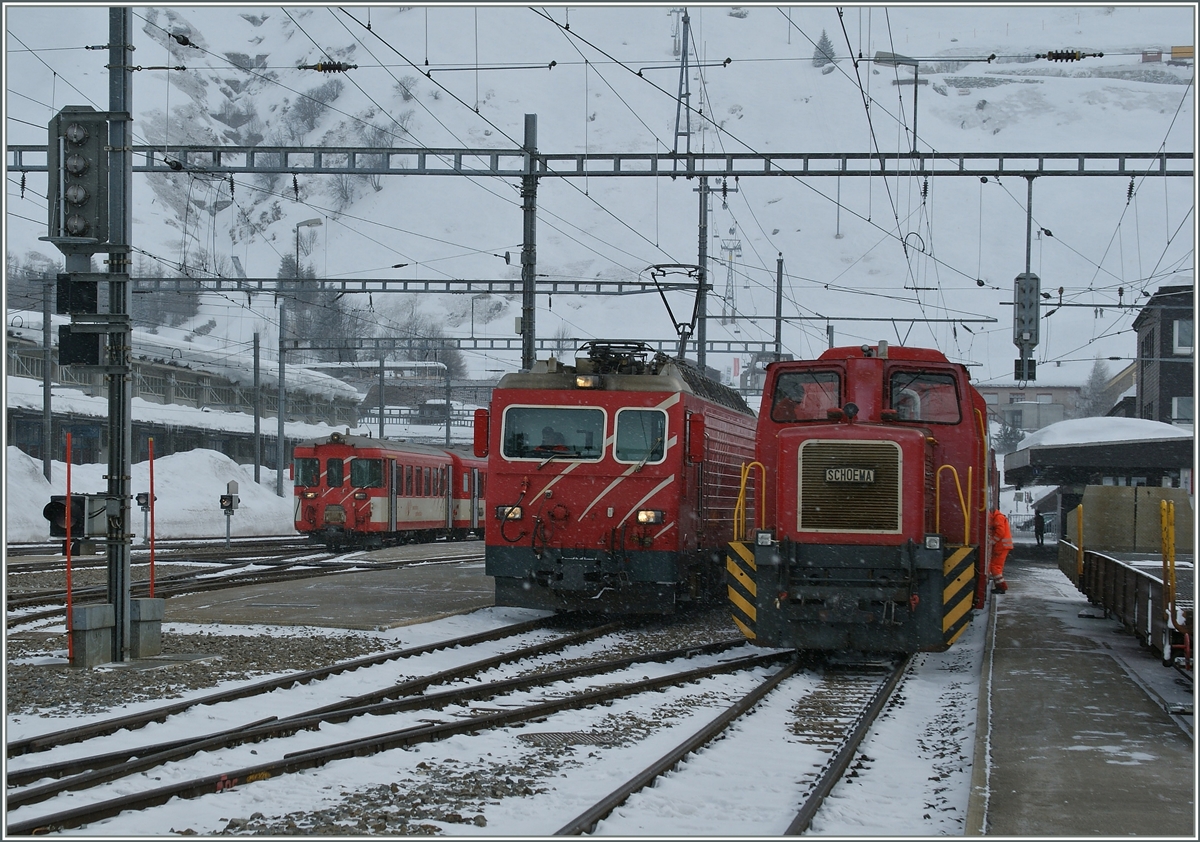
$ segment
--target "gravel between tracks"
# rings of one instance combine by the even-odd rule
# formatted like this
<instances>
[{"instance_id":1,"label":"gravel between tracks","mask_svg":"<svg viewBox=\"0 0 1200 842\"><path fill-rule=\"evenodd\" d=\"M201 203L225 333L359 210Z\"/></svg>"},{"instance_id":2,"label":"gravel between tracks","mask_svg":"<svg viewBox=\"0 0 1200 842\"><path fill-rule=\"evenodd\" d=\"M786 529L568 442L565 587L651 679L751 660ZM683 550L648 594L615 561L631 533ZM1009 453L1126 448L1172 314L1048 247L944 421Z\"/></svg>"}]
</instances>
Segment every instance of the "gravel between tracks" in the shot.
<instances>
[{"instance_id":1,"label":"gravel between tracks","mask_svg":"<svg viewBox=\"0 0 1200 842\"><path fill-rule=\"evenodd\" d=\"M212 688L220 682L314 668L394 648L396 642L367 633L305 627L285 635L182 634L163 629L163 657L200 659L167 661L160 668L140 669L123 665L80 670L66 664L66 634L40 631L12 633L6 639L6 710L10 720L28 716L65 719L75 715L113 711L128 703L178 698L186 691ZM659 709L646 715L608 716L606 726L594 732L594 746L529 746L518 761L471 763L450 760L420 764L390 784L351 791L333 789L325 802L309 811L268 816L261 813L224 819L224 826L213 829L170 828L173 835L221 834L243 836L441 835L454 832L452 825L487 827L487 805L503 798L539 795L553 788L552 780L561 770L582 764L576 754L636 740L706 700L702 693L676 711ZM736 630L723 610L694 615L679 623L653 622L638 635L622 635L603 657L620 657L654 649L671 649L736 637Z\"/></svg>"}]
</instances>

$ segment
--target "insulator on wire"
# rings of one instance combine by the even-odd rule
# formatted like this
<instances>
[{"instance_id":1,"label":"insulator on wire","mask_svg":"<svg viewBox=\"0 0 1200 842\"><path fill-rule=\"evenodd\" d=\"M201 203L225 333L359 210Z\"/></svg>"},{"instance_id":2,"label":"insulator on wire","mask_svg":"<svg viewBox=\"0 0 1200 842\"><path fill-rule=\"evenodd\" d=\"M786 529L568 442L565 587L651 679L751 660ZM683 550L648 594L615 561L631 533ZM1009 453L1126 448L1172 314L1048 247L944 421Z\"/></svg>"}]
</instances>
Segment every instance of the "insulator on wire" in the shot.
<instances>
[{"instance_id":1,"label":"insulator on wire","mask_svg":"<svg viewBox=\"0 0 1200 842\"><path fill-rule=\"evenodd\" d=\"M1132 175L1127 189L1127 204L1130 202L1134 193L1135 186L1135 182Z\"/></svg>"},{"instance_id":2,"label":"insulator on wire","mask_svg":"<svg viewBox=\"0 0 1200 842\"><path fill-rule=\"evenodd\" d=\"M24 195L26 186L26 174L23 170L21 174L20 185L20 198L24 199Z\"/></svg>"},{"instance_id":3,"label":"insulator on wire","mask_svg":"<svg viewBox=\"0 0 1200 842\"><path fill-rule=\"evenodd\" d=\"M357 65L344 62L319 62L313 65L302 65L297 68L314 70L325 73L342 72L352 69L357 69Z\"/></svg>"},{"instance_id":4,"label":"insulator on wire","mask_svg":"<svg viewBox=\"0 0 1200 842\"><path fill-rule=\"evenodd\" d=\"M294 198L298 201L298 179L296 175L297 174L293 174L293 182Z\"/></svg>"},{"instance_id":5,"label":"insulator on wire","mask_svg":"<svg viewBox=\"0 0 1200 842\"><path fill-rule=\"evenodd\" d=\"M928 195L929 183L927 176L924 180L921 194L923 199L926 199Z\"/></svg>"},{"instance_id":6,"label":"insulator on wire","mask_svg":"<svg viewBox=\"0 0 1200 842\"><path fill-rule=\"evenodd\" d=\"M1078 61L1084 58L1103 57L1103 52L1091 53L1085 53L1080 51L1062 50L1056 51L1049 51L1045 54L1041 54L1035 55L1035 58L1044 58L1050 61L1056 62L1060 61L1065 62L1071 62Z\"/></svg>"},{"instance_id":7,"label":"insulator on wire","mask_svg":"<svg viewBox=\"0 0 1200 842\"><path fill-rule=\"evenodd\" d=\"M231 200L234 195L235 182L232 173L229 177L230 191Z\"/></svg>"}]
</instances>

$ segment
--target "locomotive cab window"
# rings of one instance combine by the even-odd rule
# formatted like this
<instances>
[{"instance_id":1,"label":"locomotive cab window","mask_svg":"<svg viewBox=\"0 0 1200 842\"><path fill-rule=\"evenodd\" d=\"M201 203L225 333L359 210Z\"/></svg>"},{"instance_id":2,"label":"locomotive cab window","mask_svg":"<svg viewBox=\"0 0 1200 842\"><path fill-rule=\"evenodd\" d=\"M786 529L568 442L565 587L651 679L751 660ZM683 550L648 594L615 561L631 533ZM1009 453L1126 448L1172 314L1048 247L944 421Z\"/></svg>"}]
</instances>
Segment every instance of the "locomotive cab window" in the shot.
<instances>
[{"instance_id":1,"label":"locomotive cab window","mask_svg":"<svg viewBox=\"0 0 1200 842\"><path fill-rule=\"evenodd\" d=\"M666 412L654 409L621 409L616 416L616 431L614 457L618 462L657 463L664 461L667 420Z\"/></svg>"},{"instance_id":2,"label":"locomotive cab window","mask_svg":"<svg viewBox=\"0 0 1200 842\"><path fill-rule=\"evenodd\" d=\"M314 487L320 484L320 461L316 458L301 457L294 460L294 486L299 487Z\"/></svg>"},{"instance_id":3,"label":"locomotive cab window","mask_svg":"<svg viewBox=\"0 0 1200 842\"><path fill-rule=\"evenodd\" d=\"M507 458L527 458L532 459L563 458L577 460L599 460L603 454L605 423L604 412L598 408L509 406L504 413L502 454Z\"/></svg>"},{"instance_id":4,"label":"locomotive cab window","mask_svg":"<svg viewBox=\"0 0 1200 842\"><path fill-rule=\"evenodd\" d=\"M891 408L896 410L900 421L948 424L957 424L962 420L956 380L953 374L924 371L892 371L889 381L889 399Z\"/></svg>"},{"instance_id":5,"label":"locomotive cab window","mask_svg":"<svg viewBox=\"0 0 1200 842\"><path fill-rule=\"evenodd\" d=\"M350 479L352 487L361 488L380 488L384 486L384 478L383 463L381 459L373 459L357 458L350 461Z\"/></svg>"},{"instance_id":6,"label":"locomotive cab window","mask_svg":"<svg viewBox=\"0 0 1200 842\"><path fill-rule=\"evenodd\" d=\"M326 464L326 483L329 488L342 488L344 475L343 474L344 464L342 458L329 458Z\"/></svg>"},{"instance_id":7,"label":"locomotive cab window","mask_svg":"<svg viewBox=\"0 0 1200 842\"><path fill-rule=\"evenodd\" d=\"M797 371L783 373L777 378L770 415L771 419L778 422L801 421L826 421L828 410L841 407L840 392L840 375L835 371Z\"/></svg>"}]
</instances>

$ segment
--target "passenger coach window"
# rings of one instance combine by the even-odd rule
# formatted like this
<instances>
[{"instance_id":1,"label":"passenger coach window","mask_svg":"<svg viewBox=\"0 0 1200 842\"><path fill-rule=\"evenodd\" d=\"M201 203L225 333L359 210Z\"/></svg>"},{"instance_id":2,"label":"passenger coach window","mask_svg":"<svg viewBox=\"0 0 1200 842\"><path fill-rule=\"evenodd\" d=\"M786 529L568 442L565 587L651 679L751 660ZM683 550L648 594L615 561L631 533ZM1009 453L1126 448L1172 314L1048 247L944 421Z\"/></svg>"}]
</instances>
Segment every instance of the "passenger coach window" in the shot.
<instances>
[{"instance_id":1,"label":"passenger coach window","mask_svg":"<svg viewBox=\"0 0 1200 842\"><path fill-rule=\"evenodd\" d=\"M667 418L666 413L660 410L625 409L618 411L616 418L616 432L614 456L616 460L621 462L658 463L664 459Z\"/></svg>"},{"instance_id":2,"label":"passenger coach window","mask_svg":"<svg viewBox=\"0 0 1200 842\"><path fill-rule=\"evenodd\" d=\"M329 488L340 488L343 484L343 472L344 464L342 459L338 458L332 458L327 460L326 475L326 483Z\"/></svg>"},{"instance_id":3,"label":"passenger coach window","mask_svg":"<svg viewBox=\"0 0 1200 842\"><path fill-rule=\"evenodd\" d=\"M599 460L603 454L605 427L604 412L597 408L511 406L504 412L502 454L509 458L544 459L558 455L567 459Z\"/></svg>"},{"instance_id":4,"label":"passenger coach window","mask_svg":"<svg viewBox=\"0 0 1200 842\"><path fill-rule=\"evenodd\" d=\"M900 421L953 424L962 421L955 378L952 374L935 373L923 371L894 371L889 378L889 394L890 406L897 411Z\"/></svg>"},{"instance_id":5,"label":"passenger coach window","mask_svg":"<svg viewBox=\"0 0 1200 842\"><path fill-rule=\"evenodd\" d=\"M380 488L384 486L384 476L382 460L376 459L369 459L357 458L350 461L350 479L352 487L361 488Z\"/></svg>"},{"instance_id":6,"label":"passenger coach window","mask_svg":"<svg viewBox=\"0 0 1200 842\"><path fill-rule=\"evenodd\" d=\"M320 479L320 464L318 458L296 458L294 462L294 486L314 487L319 485Z\"/></svg>"},{"instance_id":7,"label":"passenger coach window","mask_svg":"<svg viewBox=\"0 0 1200 842\"><path fill-rule=\"evenodd\" d=\"M774 397L770 414L771 419L778 422L826 420L828 409L840 408L840 377L837 372L823 371L800 371L781 373L775 383Z\"/></svg>"},{"instance_id":8,"label":"passenger coach window","mask_svg":"<svg viewBox=\"0 0 1200 842\"><path fill-rule=\"evenodd\" d=\"M405 488L404 492L405 496L413 496L413 469L411 465L405 467Z\"/></svg>"}]
</instances>

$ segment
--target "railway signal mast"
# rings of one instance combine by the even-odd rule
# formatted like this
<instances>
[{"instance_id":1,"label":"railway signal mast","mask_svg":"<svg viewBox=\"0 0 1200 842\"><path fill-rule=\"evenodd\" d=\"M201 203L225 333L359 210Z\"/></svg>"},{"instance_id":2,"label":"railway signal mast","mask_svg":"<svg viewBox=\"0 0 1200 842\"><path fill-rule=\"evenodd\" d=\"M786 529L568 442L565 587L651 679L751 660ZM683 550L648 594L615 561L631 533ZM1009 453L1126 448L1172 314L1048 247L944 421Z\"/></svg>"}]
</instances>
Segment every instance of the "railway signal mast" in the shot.
<instances>
[{"instance_id":1,"label":"railway signal mast","mask_svg":"<svg viewBox=\"0 0 1200 842\"><path fill-rule=\"evenodd\" d=\"M50 120L47 149L48 195L48 240L64 254L66 272L57 277L57 311L71 316L71 325L59 329L59 363L102 371L108 382L109 445L106 499L107 598L113 607L112 662L127 661L130 653L131 453L131 365L129 295L132 163L129 129L132 87L128 56L132 48L132 9L111 8L109 22L110 111L101 113L88 106L66 106ZM107 254L108 273L92 273L92 255ZM101 308L100 284L108 286L106 307Z\"/></svg>"}]
</instances>

